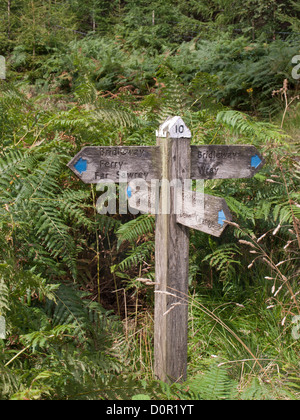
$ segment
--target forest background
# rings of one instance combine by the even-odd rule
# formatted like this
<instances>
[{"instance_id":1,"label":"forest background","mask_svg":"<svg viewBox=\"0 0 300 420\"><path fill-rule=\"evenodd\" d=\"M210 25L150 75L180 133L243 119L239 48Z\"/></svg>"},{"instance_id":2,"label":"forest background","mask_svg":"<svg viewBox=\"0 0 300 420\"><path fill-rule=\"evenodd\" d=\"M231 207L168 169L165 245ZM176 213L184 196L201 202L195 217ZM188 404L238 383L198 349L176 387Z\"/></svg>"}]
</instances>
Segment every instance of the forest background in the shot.
<instances>
[{"instance_id":1,"label":"forest background","mask_svg":"<svg viewBox=\"0 0 300 420\"><path fill-rule=\"evenodd\" d=\"M6 60L6 80L0 80L0 335L0 399L46 399L300 399L299 360L300 316L299 304L300 194L299 186L300 114L299 88L300 36L300 6L296 1L168 0L147 2L142 0L0 0L0 53ZM99 215L94 208L98 195L94 187L82 184L65 165L85 145L155 145L155 129L170 115L180 115L191 130L193 144L253 144L263 153L267 165L251 180L210 180L205 183L205 192L225 198L235 220L220 239L192 230L190 241L188 379L185 383L164 384L153 377L153 342L154 218L147 215Z\"/></svg>"}]
</instances>

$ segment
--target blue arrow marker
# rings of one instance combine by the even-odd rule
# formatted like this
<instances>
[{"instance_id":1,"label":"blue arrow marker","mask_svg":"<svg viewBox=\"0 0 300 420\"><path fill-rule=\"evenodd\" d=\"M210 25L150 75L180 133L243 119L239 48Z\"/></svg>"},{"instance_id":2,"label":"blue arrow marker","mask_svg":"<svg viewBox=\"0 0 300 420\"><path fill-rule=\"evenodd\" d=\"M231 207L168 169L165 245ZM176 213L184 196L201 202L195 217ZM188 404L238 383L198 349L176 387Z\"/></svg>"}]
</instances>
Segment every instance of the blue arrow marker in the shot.
<instances>
[{"instance_id":1,"label":"blue arrow marker","mask_svg":"<svg viewBox=\"0 0 300 420\"><path fill-rule=\"evenodd\" d=\"M223 226L226 219L226 217L223 210L222 210L218 212L218 224L222 226Z\"/></svg>"},{"instance_id":2,"label":"blue arrow marker","mask_svg":"<svg viewBox=\"0 0 300 420\"><path fill-rule=\"evenodd\" d=\"M254 155L256 156L252 156L251 159L251 167L256 169L260 165L262 161L258 155Z\"/></svg>"},{"instance_id":3,"label":"blue arrow marker","mask_svg":"<svg viewBox=\"0 0 300 420\"><path fill-rule=\"evenodd\" d=\"M87 160L85 160L81 158L80 158L74 166L75 170L76 169L81 175L82 173L87 171Z\"/></svg>"},{"instance_id":4,"label":"blue arrow marker","mask_svg":"<svg viewBox=\"0 0 300 420\"><path fill-rule=\"evenodd\" d=\"M130 186L128 186L127 190L127 194L128 198L131 198L132 194L132 190Z\"/></svg>"}]
</instances>

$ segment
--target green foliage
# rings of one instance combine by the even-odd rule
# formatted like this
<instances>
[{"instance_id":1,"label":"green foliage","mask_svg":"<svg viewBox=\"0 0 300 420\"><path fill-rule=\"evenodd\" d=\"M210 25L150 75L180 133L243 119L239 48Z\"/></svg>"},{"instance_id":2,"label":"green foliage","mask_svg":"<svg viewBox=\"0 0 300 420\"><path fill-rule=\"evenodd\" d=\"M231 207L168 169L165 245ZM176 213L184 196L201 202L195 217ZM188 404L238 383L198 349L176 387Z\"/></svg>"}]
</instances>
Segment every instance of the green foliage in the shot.
<instances>
[{"instance_id":1,"label":"green foliage","mask_svg":"<svg viewBox=\"0 0 300 420\"><path fill-rule=\"evenodd\" d=\"M136 247L132 250L130 252L129 256L122 261L122 262L117 265L118 269L122 271L125 271L133 266L137 266L142 263L143 263L153 254L155 245L153 241L148 241Z\"/></svg>"},{"instance_id":2,"label":"green foliage","mask_svg":"<svg viewBox=\"0 0 300 420\"><path fill-rule=\"evenodd\" d=\"M214 365L205 375L198 375L188 382L188 385L190 389L190 392L194 395L196 399L211 400L227 400L234 399L237 395L237 383L230 378L225 368Z\"/></svg>"},{"instance_id":3,"label":"green foliage","mask_svg":"<svg viewBox=\"0 0 300 420\"><path fill-rule=\"evenodd\" d=\"M231 279L236 275L234 265L241 265L241 262L237 258L238 255L241 255L241 253L237 246L234 244L230 246L230 244L226 244L221 246L220 246L212 253L207 255L203 260L203 262L208 261L211 267L216 269L220 276L220 281L226 282L227 278Z\"/></svg>"},{"instance_id":4,"label":"green foliage","mask_svg":"<svg viewBox=\"0 0 300 420\"><path fill-rule=\"evenodd\" d=\"M134 387L127 383L119 384L119 391L113 391L117 381L115 375L119 373L124 361L125 348L123 344L121 324L98 304L90 300L87 293L80 292L71 285L46 285L43 279L27 272L12 273L10 265L1 266L1 273L5 279L6 288L10 290L9 299L0 301L3 308L10 310L6 313L8 333L11 337L20 335L19 340L25 347L21 350L8 348L0 353L1 367L0 393L1 399L63 399L67 396L76 399L105 398L109 395L127 395L126 387L133 393L137 390L142 390L136 382ZM6 292L3 287L1 282L1 290Z\"/></svg>"},{"instance_id":5,"label":"green foliage","mask_svg":"<svg viewBox=\"0 0 300 420\"><path fill-rule=\"evenodd\" d=\"M26 243L30 243L30 238L33 234L39 244L33 245L28 253L33 257L34 252L40 255L40 264L47 254L55 259L59 257L62 263L66 265L75 277L76 265L75 261L76 249L73 239L69 233L70 227L66 225L65 220L66 216L63 212L63 206L67 198L64 193L63 199L58 196L58 184L55 178L59 177L62 167L61 158L55 153L50 153L45 159L41 159L39 155L34 155L18 152L12 152L3 156L0 162L1 178L1 196L2 214L7 223L12 222L15 227L14 236L18 230L18 235ZM80 209L77 217L83 217ZM60 201L61 208L56 207ZM73 206L73 211L77 212Z\"/></svg>"},{"instance_id":6,"label":"green foliage","mask_svg":"<svg viewBox=\"0 0 300 420\"><path fill-rule=\"evenodd\" d=\"M149 215L142 215L138 217L119 227L117 234L119 238L119 242L120 246L123 241L128 241L134 243L136 243L140 237L144 235L153 233L154 229L154 217Z\"/></svg>"},{"instance_id":7,"label":"green foliage","mask_svg":"<svg viewBox=\"0 0 300 420\"><path fill-rule=\"evenodd\" d=\"M252 119L248 116L240 112L236 111L231 111L227 110L218 113L216 120L217 123L222 123L228 126L234 134L242 135L248 138L252 138L252 143L254 144L262 142L267 143L271 139L276 143L286 138L286 134L279 131L277 126L264 122L256 121Z\"/></svg>"},{"instance_id":8,"label":"green foliage","mask_svg":"<svg viewBox=\"0 0 300 420\"><path fill-rule=\"evenodd\" d=\"M259 41L251 42L246 37L241 37L234 40L224 37L213 41L202 40L191 45L189 51L182 49L182 62L189 63L180 69L190 75L196 67L202 72L215 75L218 79L218 87L213 94L220 101L229 106L243 110L249 110L253 113L268 116L281 109L281 104L272 98L272 92L281 87L284 79L288 80L293 87L296 83L291 76L292 69L291 58L298 53L297 42L276 41L269 43ZM187 61L183 61L184 55Z\"/></svg>"}]
</instances>

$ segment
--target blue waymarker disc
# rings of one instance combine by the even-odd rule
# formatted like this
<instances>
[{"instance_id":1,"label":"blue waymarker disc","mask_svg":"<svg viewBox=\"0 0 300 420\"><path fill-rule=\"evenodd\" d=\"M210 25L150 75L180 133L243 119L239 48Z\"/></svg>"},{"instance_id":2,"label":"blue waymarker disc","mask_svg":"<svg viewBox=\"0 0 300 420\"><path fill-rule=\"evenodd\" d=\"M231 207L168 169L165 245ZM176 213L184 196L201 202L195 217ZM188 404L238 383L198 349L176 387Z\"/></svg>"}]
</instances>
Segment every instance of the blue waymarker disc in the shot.
<instances>
[{"instance_id":1,"label":"blue waymarker disc","mask_svg":"<svg viewBox=\"0 0 300 420\"><path fill-rule=\"evenodd\" d=\"M127 194L128 198L131 198L132 194L132 190L130 186L128 186L127 190Z\"/></svg>"},{"instance_id":2,"label":"blue waymarker disc","mask_svg":"<svg viewBox=\"0 0 300 420\"><path fill-rule=\"evenodd\" d=\"M222 226L223 226L226 219L226 217L223 210L222 210L218 212L218 224Z\"/></svg>"},{"instance_id":3,"label":"blue waymarker disc","mask_svg":"<svg viewBox=\"0 0 300 420\"><path fill-rule=\"evenodd\" d=\"M81 175L82 173L87 171L87 161L81 158L75 163L74 167Z\"/></svg>"}]
</instances>

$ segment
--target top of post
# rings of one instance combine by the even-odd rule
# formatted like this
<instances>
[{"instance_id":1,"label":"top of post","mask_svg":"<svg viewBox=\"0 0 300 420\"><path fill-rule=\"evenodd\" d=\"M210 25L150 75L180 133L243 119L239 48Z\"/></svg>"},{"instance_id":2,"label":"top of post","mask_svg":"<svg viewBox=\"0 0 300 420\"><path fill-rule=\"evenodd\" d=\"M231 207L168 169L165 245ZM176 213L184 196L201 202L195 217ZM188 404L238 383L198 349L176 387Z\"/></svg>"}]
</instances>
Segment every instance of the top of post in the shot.
<instances>
[{"instance_id":1,"label":"top of post","mask_svg":"<svg viewBox=\"0 0 300 420\"><path fill-rule=\"evenodd\" d=\"M190 138L192 137L191 132L185 124L181 117L177 116L173 117L168 117L166 121L162 124L160 125L159 130L156 131L156 136L160 138L164 138L168 137L173 138Z\"/></svg>"}]
</instances>

